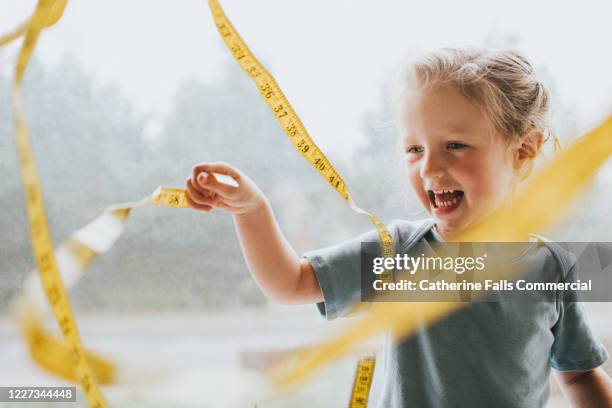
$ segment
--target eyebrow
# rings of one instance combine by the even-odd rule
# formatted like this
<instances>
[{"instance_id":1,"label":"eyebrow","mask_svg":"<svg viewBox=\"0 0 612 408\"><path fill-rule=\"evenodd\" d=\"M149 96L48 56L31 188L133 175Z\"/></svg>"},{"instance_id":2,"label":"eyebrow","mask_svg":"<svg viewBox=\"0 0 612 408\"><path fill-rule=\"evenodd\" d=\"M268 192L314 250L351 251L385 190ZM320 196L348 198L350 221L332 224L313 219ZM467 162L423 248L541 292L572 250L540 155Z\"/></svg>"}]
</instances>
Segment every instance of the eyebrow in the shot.
<instances>
[{"instance_id":1,"label":"eyebrow","mask_svg":"<svg viewBox=\"0 0 612 408\"><path fill-rule=\"evenodd\" d=\"M447 126L447 127L443 129L444 133L451 134L472 134L472 129L466 128L467 127L460 124L455 124L453 125Z\"/></svg>"},{"instance_id":2,"label":"eyebrow","mask_svg":"<svg viewBox=\"0 0 612 408\"><path fill-rule=\"evenodd\" d=\"M473 131L469 130L470 129L465 129L465 127L449 127L445 129L441 132L445 135L455 135L465 137L467 136L468 139L473 139ZM407 133L402 139L404 143L408 141L408 139L409 139L415 136Z\"/></svg>"}]
</instances>

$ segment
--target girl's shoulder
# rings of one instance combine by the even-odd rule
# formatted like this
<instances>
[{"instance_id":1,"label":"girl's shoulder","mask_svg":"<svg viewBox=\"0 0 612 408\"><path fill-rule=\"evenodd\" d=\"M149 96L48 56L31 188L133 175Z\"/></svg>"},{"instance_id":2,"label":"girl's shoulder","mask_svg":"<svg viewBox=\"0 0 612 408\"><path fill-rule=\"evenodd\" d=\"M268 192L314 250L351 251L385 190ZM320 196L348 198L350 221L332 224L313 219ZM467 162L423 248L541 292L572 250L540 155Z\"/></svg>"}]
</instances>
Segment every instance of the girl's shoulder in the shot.
<instances>
[{"instance_id":1,"label":"girl's shoulder","mask_svg":"<svg viewBox=\"0 0 612 408\"><path fill-rule=\"evenodd\" d=\"M406 251L409 247L422 238L434 225L434 220L430 218L418 220L413 221L398 219L393 220L390 224L390 231L396 241L398 246L402 252Z\"/></svg>"},{"instance_id":2,"label":"girl's shoulder","mask_svg":"<svg viewBox=\"0 0 612 408\"><path fill-rule=\"evenodd\" d=\"M556 242L537 234L529 234L530 240L536 244L536 250L544 251L548 257L549 262L554 262L561 272L564 278L570 270L577 264L577 257L570 249L568 243Z\"/></svg>"}]
</instances>

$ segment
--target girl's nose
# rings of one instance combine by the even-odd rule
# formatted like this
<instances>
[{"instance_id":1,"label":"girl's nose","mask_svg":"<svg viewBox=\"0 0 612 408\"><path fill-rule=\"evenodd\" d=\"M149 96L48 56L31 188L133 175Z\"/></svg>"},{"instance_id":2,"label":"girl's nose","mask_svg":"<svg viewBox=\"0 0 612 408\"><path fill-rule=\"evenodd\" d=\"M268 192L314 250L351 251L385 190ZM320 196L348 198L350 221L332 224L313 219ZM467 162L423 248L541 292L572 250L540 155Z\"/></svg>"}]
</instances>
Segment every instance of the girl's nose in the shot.
<instances>
[{"instance_id":1,"label":"girl's nose","mask_svg":"<svg viewBox=\"0 0 612 408\"><path fill-rule=\"evenodd\" d=\"M420 172L421 178L426 178L431 179L436 178L440 178L444 175L445 169L443 164L439 157L436 157L430 154L426 154L423 158Z\"/></svg>"}]
</instances>

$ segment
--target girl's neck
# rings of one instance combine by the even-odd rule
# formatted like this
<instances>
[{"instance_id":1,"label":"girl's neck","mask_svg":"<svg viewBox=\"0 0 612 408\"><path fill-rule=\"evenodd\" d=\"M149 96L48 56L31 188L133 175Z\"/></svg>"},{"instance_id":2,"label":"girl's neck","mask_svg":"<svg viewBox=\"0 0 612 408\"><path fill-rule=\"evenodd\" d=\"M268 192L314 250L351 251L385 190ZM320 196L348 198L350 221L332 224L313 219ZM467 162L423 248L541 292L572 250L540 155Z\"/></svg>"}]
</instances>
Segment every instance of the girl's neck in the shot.
<instances>
[{"instance_id":1,"label":"girl's neck","mask_svg":"<svg viewBox=\"0 0 612 408\"><path fill-rule=\"evenodd\" d=\"M438 229L437 224L434 224L434 229L435 234L445 242L448 242L448 237L444 235L441 231L441 230Z\"/></svg>"}]
</instances>

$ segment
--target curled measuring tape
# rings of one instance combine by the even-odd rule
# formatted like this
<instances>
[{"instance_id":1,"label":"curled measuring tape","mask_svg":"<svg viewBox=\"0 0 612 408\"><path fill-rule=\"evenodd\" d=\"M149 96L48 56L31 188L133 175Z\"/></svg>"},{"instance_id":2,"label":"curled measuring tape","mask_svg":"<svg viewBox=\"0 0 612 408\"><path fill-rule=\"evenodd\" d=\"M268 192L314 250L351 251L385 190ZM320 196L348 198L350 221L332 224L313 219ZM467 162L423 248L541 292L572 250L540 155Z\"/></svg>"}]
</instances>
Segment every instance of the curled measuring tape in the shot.
<instances>
[{"instance_id":1,"label":"curled measuring tape","mask_svg":"<svg viewBox=\"0 0 612 408\"><path fill-rule=\"evenodd\" d=\"M52 10L62 4L52 0L40 0L25 30L23 43L18 56L14 77L13 102L15 116L16 138L21 174L24 188L31 243L38 270L48 301L55 316L67 345L74 368L75 377L81 386L91 407L96 408L106 408L107 404L98 387L97 379L89 365L64 286L60 277L44 208L41 187L34 159L25 115L23 111L21 90L24 73L41 31L53 15ZM62 17L60 12L55 21Z\"/></svg>"},{"instance_id":2,"label":"curled measuring tape","mask_svg":"<svg viewBox=\"0 0 612 408\"><path fill-rule=\"evenodd\" d=\"M37 266L38 276L32 276L27 281L25 289L12 304L19 319L32 357L38 364L57 375L80 384L91 407L106 407L107 403L99 390L98 381L104 384L112 383L115 376L114 366L104 359L84 350L62 278L71 286L76 282L83 271L95 256L109 249L122 232L124 222L132 209L149 204L161 205L187 209L185 191L180 189L159 188L150 196L141 201L112 207L91 223L75 233L73 237L54 252L42 199L42 190L36 168L22 103L21 89L24 73L42 29L55 24L61 17L66 5L66 0L40 0L31 18L7 35L0 37L0 45L6 45L20 36L25 36L15 69L13 102L16 125L16 138L20 168L23 180L32 246ZM46 301L50 305L62 332L65 342L58 339L42 327Z\"/></svg>"},{"instance_id":3,"label":"curled measuring tape","mask_svg":"<svg viewBox=\"0 0 612 408\"><path fill-rule=\"evenodd\" d=\"M22 36L25 36L18 58L14 79L14 105L19 163L22 175L33 251L37 262L37 273L28 278L24 289L11 306L20 322L32 358L41 366L53 373L71 381L80 383L90 406L99 408L108 406L99 390L98 383L107 384L113 383L116 375L114 365L103 358L84 350L65 289L74 285L91 261L98 255L109 250L122 233L126 219L133 209L150 204L179 208L188 208L185 190L159 187L152 195L137 202L112 206L92 222L74 233L72 237L54 252L42 200L42 190L35 165L26 119L22 106L21 86L26 67L42 29L52 26L61 18L66 5L66 0L40 0L31 18L9 34L0 37L0 47ZM44 329L42 321L47 310L47 301L58 321L65 343ZM219 182L236 183L227 176L215 174Z\"/></svg>"},{"instance_id":4,"label":"curled measuring tape","mask_svg":"<svg viewBox=\"0 0 612 408\"><path fill-rule=\"evenodd\" d=\"M223 40L240 66L249 76L253 81L270 109L295 148L350 206L356 212L367 216L374 225L379 235L383 257L393 257L395 253L395 245L391 235L385 226L378 218L359 207L355 202L350 193L346 183L321 150L314 142L281 89L273 77L254 56L226 16L217 0L209 0L209 5L211 9L216 26Z\"/></svg>"},{"instance_id":5,"label":"curled measuring tape","mask_svg":"<svg viewBox=\"0 0 612 408\"><path fill-rule=\"evenodd\" d=\"M354 211L368 217L375 227L378 233L383 257L395 257L395 244L391 235L383 223L374 215L360 208L354 200L344 180L325 155L313 140L283 92L273 77L256 58L247 46L225 14L218 0L209 0L209 4L216 26L223 40L242 69L252 79L261 95L295 148L311 165L334 189L350 207ZM349 405L352 408L366 407L373 374L369 376L359 376L360 372L367 371L369 367L374 367L376 357L359 358L356 377L363 378L365 383L354 382ZM393 279L393 272L387 270L381 276L381 280L389 282Z\"/></svg>"},{"instance_id":6,"label":"curled measuring tape","mask_svg":"<svg viewBox=\"0 0 612 408\"><path fill-rule=\"evenodd\" d=\"M184 190L159 187L153 194L138 202L115 205L110 207L94 220L72 234L70 238L55 250L59 273L65 288L69 289L76 284L85 270L95 257L108 251L122 234L128 217L132 210L151 204L177 208L188 208ZM58 339L44 328L43 322L48 310L46 298L38 276L38 271L34 271L26 280L24 288L12 304L12 308L19 321L32 357L39 365L54 374L73 382L77 380L69 355L70 350L67 344ZM101 384L115 384L116 370L114 364L90 352L86 352L87 359Z\"/></svg>"}]
</instances>

